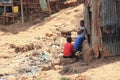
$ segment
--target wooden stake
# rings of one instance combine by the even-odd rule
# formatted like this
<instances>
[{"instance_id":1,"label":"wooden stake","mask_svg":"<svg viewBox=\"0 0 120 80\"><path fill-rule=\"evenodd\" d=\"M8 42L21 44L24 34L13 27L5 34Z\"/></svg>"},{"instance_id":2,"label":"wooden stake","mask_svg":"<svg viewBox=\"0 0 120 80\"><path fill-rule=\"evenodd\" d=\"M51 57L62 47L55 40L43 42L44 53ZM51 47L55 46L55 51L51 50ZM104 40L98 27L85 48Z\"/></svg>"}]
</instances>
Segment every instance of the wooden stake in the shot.
<instances>
[{"instance_id":1,"label":"wooden stake","mask_svg":"<svg viewBox=\"0 0 120 80\"><path fill-rule=\"evenodd\" d=\"M23 6L23 0L20 0L21 4L21 16L22 24L24 24L24 17Z\"/></svg>"},{"instance_id":2,"label":"wooden stake","mask_svg":"<svg viewBox=\"0 0 120 80\"><path fill-rule=\"evenodd\" d=\"M47 0L47 3L49 12L50 16L52 12L51 10L49 1Z\"/></svg>"}]
</instances>

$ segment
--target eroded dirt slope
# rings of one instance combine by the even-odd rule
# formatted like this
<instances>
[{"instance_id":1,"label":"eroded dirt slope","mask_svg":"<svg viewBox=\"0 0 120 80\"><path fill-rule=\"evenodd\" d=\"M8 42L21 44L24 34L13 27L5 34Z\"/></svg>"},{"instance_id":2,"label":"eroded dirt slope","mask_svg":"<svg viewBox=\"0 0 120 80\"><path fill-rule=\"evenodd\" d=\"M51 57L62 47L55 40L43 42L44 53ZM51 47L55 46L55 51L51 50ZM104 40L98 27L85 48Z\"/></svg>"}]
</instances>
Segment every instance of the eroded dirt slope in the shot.
<instances>
[{"instance_id":1,"label":"eroded dirt slope","mask_svg":"<svg viewBox=\"0 0 120 80\"><path fill-rule=\"evenodd\" d=\"M120 57L117 57L107 58L103 60L99 59L95 60L89 64L84 63L81 59L79 62L68 64L61 64L65 62L64 61L62 62L60 61L63 50L63 44L65 43L65 39L64 36L70 32L71 32L73 39L76 37L76 31L79 26L79 21L84 18L83 17L83 5L78 5L80 6L66 8L48 18L46 18L46 21L37 24L32 26L29 22L27 25L27 23L23 26L17 24L10 26L0 26L0 79L11 80L59 80L62 78L67 77L72 80L120 80L119 71L120 73ZM50 57L46 59L46 57L39 55L42 53L45 53ZM51 61L49 61L49 58L52 58Z\"/></svg>"}]
</instances>

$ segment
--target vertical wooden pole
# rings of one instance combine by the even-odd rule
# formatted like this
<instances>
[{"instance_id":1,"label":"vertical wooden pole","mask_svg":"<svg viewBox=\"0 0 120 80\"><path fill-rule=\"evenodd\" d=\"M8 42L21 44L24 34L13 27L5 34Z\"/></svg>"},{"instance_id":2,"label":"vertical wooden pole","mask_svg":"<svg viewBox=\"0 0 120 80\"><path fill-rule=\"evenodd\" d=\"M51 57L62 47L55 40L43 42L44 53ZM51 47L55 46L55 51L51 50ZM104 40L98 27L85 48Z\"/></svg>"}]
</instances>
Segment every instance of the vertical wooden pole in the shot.
<instances>
[{"instance_id":1,"label":"vertical wooden pole","mask_svg":"<svg viewBox=\"0 0 120 80\"><path fill-rule=\"evenodd\" d=\"M6 5L4 5L4 9L3 16L3 23L5 26L6 22Z\"/></svg>"},{"instance_id":2,"label":"vertical wooden pole","mask_svg":"<svg viewBox=\"0 0 120 80\"><path fill-rule=\"evenodd\" d=\"M14 7L13 0L11 0L12 4L12 13L13 19L12 23L14 24L15 23L15 19L14 8L13 10Z\"/></svg>"},{"instance_id":3,"label":"vertical wooden pole","mask_svg":"<svg viewBox=\"0 0 120 80\"><path fill-rule=\"evenodd\" d=\"M23 6L23 0L20 0L21 4L21 16L22 24L24 24L24 17Z\"/></svg>"},{"instance_id":4,"label":"vertical wooden pole","mask_svg":"<svg viewBox=\"0 0 120 80\"><path fill-rule=\"evenodd\" d=\"M49 1L47 0L47 4L49 12L50 16L52 12Z\"/></svg>"}]
</instances>

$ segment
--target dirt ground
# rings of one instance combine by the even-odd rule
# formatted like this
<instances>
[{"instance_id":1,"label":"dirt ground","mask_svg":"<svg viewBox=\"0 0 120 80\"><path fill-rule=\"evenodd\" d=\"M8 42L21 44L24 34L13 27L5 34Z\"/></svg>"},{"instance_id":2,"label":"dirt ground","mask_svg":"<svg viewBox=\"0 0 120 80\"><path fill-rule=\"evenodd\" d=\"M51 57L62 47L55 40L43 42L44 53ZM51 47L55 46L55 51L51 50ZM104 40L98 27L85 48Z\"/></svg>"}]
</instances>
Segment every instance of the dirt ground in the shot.
<instances>
[{"instance_id":1,"label":"dirt ground","mask_svg":"<svg viewBox=\"0 0 120 80\"><path fill-rule=\"evenodd\" d=\"M84 63L83 59L78 62L73 63L66 65L60 64L56 64L60 62L57 60L62 53L63 45L65 42L64 33L67 32L71 31L72 33L72 38L76 37L76 31L79 26L79 21L83 19L83 13L84 7L83 9L83 4L74 7L70 7L62 10L48 18L46 18L44 22L38 23L34 25L31 23L26 23L24 26L19 24L19 23L14 25L8 26L4 26L0 25L0 80L61 80L68 80L66 79L60 79L63 78L69 78L71 80L120 80L120 57L113 57L107 58L103 60L99 59L96 59L89 64ZM50 69L40 70L38 68L38 64L30 66L29 61L32 63L37 62L35 59L40 59L36 57L35 56L34 62L31 62L33 59L34 52L38 52L36 50L36 46L42 51L46 51L50 53L51 58L59 62L54 63L54 67L53 64ZM38 71L34 73L30 73L28 69L33 70L33 68L37 68L39 70ZM33 58L31 60L30 56L31 57ZM58 58L55 57L57 56Z\"/></svg>"}]
</instances>

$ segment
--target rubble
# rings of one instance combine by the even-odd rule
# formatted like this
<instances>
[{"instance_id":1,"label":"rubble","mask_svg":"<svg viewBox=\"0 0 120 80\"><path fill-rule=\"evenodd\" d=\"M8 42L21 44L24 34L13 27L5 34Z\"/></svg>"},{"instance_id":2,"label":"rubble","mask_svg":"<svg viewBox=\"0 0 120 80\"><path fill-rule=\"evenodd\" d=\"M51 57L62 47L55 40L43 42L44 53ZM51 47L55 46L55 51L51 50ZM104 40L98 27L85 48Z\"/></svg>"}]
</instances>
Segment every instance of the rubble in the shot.
<instances>
[{"instance_id":1,"label":"rubble","mask_svg":"<svg viewBox=\"0 0 120 80\"><path fill-rule=\"evenodd\" d=\"M17 45L12 44L8 45L11 47L9 48L14 48L16 53L21 52L25 52L35 49L35 48L39 49L43 46L38 42L34 42L36 43L30 43L30 44L15 46Z\"/></svg>"},{"instance_id":2,"label":"rubble","mask_svg":"<svg viewBox=\"0 0 120 80\"><path fill-rule=\"evenodd\" d=\"M54 68L54 70L59 70L63 68L63 67L59 65L55 65Z\"/></svg>"},{"instance_id":3,"label":"rubble","mask_svg":"<svg viewBox=\"0 0 120 80\"><path fill-rule=\"evenodd\" d=\"M48 37L52 37L54 35L51 33L46 33L45 35Z\"/></svg>"},{"instance_id":4,"label":"rubble","mask_svg":"<svg viewBox=\"0 0 120 80\"><path fill-rule=\"evenodd\" d=\"M78 76L73 80L91 80L86 76L78 75L80 76Z\"/></svg>"},{"instance_id":5,"label":"rubble","mask_svg":"<svg viewBox=\"0 0 120 80\"><path fill-rule=\"evenodd\" d=\"M73 40L74 42L77 36L77 32L72 31L71 34L71 36Z\"/></svg>"},{"instance_id":6,"label":"rubble","mask_svg":"<svg viewBox=\"0 0 120 80\"><path fill-rule=\"evenodd\" d=\"M41 70L42 71L47 71L51 69L49 65L47 64L43 66Z\"/></svg>"},{"instance_id":7,"label":"rubble","mask_svg":"<svg viewBox=\"0 0 120 80\"><path fill-rule=\"evenodd\" d=\"M71 32L76 30L78 28L74 27L76 25L71 25L70 23L66 22L67 23L60 24L56 24L54 25L58 28L55 29L61 33L61 36L66 37L67 36L71 36Z\"/></svg>"},{"instance_id":8,"label":"rubble","mask_svg":"<svg viewBox=\"0 0 120 80\"><path fill-rule=\"evenodd\" d=\"M67 65L71 64L75 62L75 59L67 58L63 58L61 55L60 62L62 65Z\"/></svg>"},{"instance_id":9,"label":"rubble","mask_svg":"<svg viewBox=\"0 0 120 80\"><path fill-rule=\"evenodd\" d=\"M11 73L12 74L16 74L14 75L18 74L25 75L33 75L41 71L48 70L50 70L52 68L51 61L51 57L50 57L48 52L39 50L40 49L36 49L31 53L33 54L27 55L21 60L23 61L19 61L18 66L12 67L14 68L9 70L9 68L1 68L0 71L1 69L0 73L1 77L5 77L3 76L9 77ZM13 76L12 78L14 78Z\"/></svg>"},{"instance_id":10,"label":"rubble","mask_svg":"<svg viewBox=\"0 0 120 80\"><path fill-rule=\"evenodd\" d=\"M77 71L79 70L70 66L67 66L63 68L60 73L63 74L70 74L74 73L75 74L79 74L81 72Z\"/></svg>"},{"instance_id":11,"label":"rubble","mask_svg":"<svg viewBox=\"0 0 120 80\"><path fill-rule=\"evenodd\" d=\"M58 57L57 59L53 59L51 62L51 63L54 67L56 65L60 65L60 59Z\"/></svg>"}]
</instances>

